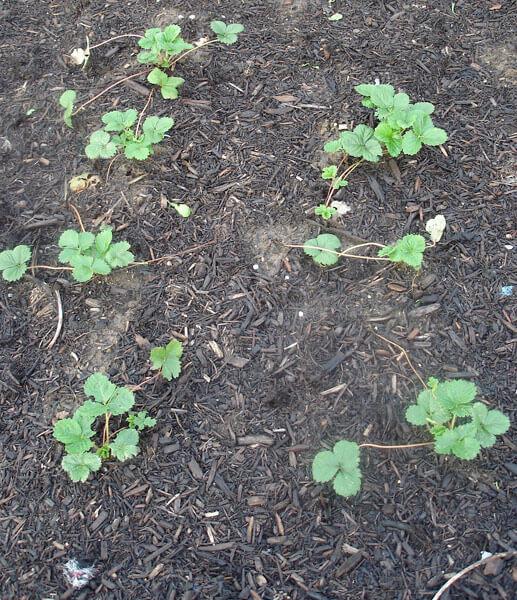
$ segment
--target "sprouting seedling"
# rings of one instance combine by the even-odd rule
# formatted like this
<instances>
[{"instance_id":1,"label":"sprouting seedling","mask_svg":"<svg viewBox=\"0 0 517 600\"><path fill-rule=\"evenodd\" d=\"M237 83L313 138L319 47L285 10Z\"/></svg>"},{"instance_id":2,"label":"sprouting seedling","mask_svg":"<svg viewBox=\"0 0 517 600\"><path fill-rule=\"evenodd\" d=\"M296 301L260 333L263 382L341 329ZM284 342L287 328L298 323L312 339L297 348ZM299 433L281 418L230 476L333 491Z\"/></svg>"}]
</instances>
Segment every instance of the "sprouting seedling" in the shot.
<instances>
[{"instance_id":1,"label":"sprouting seedling","mask_svg":"<svg viewBox=\"0 0 517 600\"><path fill-rule=\"evenodd\" d=\"M16 281L22 278L28 268L28 264L31 258L31 248L25 245L19 245L11 250L7 250L0 252L0 270L5 281L12 282Z\"/></svg>"},{"instance_id":2,"label":"sprouting seedling","mask_svg":"<svg viewBox=\"0 0 517 600\"><path fill-rule=\"evenodd\" d=\"M425 427L434 440L430 442L396 445L358 444L345 440L337 442L332 452L325 450L320 452L314 457L312 467L313 477L316 482L327 482L333 480L334 490L339 495L347 497L357 494L361 483L360 458L359 454L362 447L371 447L381 449L406 449L424 446L433 446L437 454L452 455L463 460L471 460L477 457L482 449L493 446L496 442L496 436L503 434L510 428L510 422L507 416L499 410L491 410L483 403L474 401L478 391L474 383L464 380L439 381L435 378L430 378L425 388L419 393L416 403L406 409L406 420L411 424Z\"/></svg>"},{"instance_id":3,"label":"sprouting seedling","mask_svg":"<svg viewBox=\"0 0 517 600\"><path fill-rule=\"evenodd\" d=\"M330 266L336 264L339 258L339 251L341 247L341 242L337 236L333 234L321 234L315 238L307 240L303 247L305 253L313 258L314 262L322 266Z\"/></svg>"},{"instance_id":4,"label":"sprouting seedling","mask_svg":"<svg viewBox=\"0 0 517 600\"><path fill-rule=\"evenodd\" d=\"M416 234L408 234L392 245L386 246L378 251L378 257L386 257L391 261L397 263L403 263L417 270L421 267L426 244L423 236Z\"/></svg>"},{"instance_id":5,"label":"sprouting seedling","mask_svg":"<svg viewBox=\"0 0 517 600\"><path fill-rule=\"evenodd\" d=\"M164 71L157 67L148 74L147 80L151 83L159 86L161 94L164 99L176 99L179 95L179 88L185 81L183 78L179 77L168 76Z\"/></svg>"},{"instance_id":6,"label":"sprouting seedling","mask_svg":"<svg viewBox=\"0 0 517 600\"><path fill-rule=\"evenodd\" d=\"M244 31L244 26L238 23L228 24L217 20L211 22L210 26L212 30L217 36L217 40L227 45L231 45L235 43L238 39L238 35Z\"/></svg>"},{"instance_id":7,"label":"sprouting seedling","mask_svg":"<svg viewBox=\"0 0 517 600\"><path fill-rule=\"evenodd\" d=\"M183 352L183 344L177 340L171 340L165 347L156 347L151 350L150 357L152 365L152 369L159 370L164 378L170 382L173 378L179 377L182 368L181 363L181 359Z\"/></svg>"},{"instance_id":8,"label":"sprouting seedling","mask_svg":"<svg viewBox=\"0 0 517 600\"><path fill-rule=\"evenodd\" d=\"M119 149L123 149L126 158L140 160L144 160L153 154L153 145L163 140L167 131L173 127L175 121L169 117L150 116L145 119L142 126L142 133L138 134L132 127L137 120L137 110L129 109L125 111L112 111L103 115L102 120L104 128L91 134L89 144L85 147L85 152L88 158L92 159L113 157Z\"/></svg>"},{"instance_id":9,"label":"sprouting seedling","mask_svg":"<svg viewBox=\"0 0 517 600\"><path fill-rule=\"evenodd\" d=\"M330 220L337 212L337 208L323 204L319 204L314 210L315 215L320 216L325 220Z\"/></svg>"},{"instance_id":10,"label":"sprouting seedling","mask_svg":"<svg viewBox=\"0 0 517 600\"><path fill-rule=\"evenodd\" d=\"M348 186L348 181L342 178L342 175L338 177L338 167L334 165L330 165L323 169L321 175L322 179L327 180L331 180L331 187L335 190Z\"/></svg>"},{"instance_id":11,"label":"sprouting seedling","mask_svg":"<svg viewBox=\"0 0 517 600\"><path fill-rule=\"evenodd\" d=\"M170 206L172 206L180 216L184 218L188 218L191 214L191 209L187 204L170 202Z\"/></svg>"},{"instance_id":12,"label":"sprouting seedling","mask_svg":"<svg viewBox=\"0 0 517 600\"><path fill-rule=\"evenodd\" d=\"M193 46L185 41L181 36L181 28L177 25L169 25L163 29L157 28L151 28L146 30L144 37L139 40L138 44L143 50L138 54L137 58L138 62L145 64L153 64L162 67L169 67L173 56L180 54L185 51L193 48Z\"/></svg>"},{"instance_id":13,"label":"sprouting seedling","mask_svg":"<svg viewBox=\"0 0 517 600\"><path fill-rule=\"evenodd\" d=\"M65 445L65 454L61 463L63 468L74 482L85 482L91 473L99 470L103 459L113 457L123 461L136 456L139 451L139 430L156 425L156 420L148 417L146 410L135 413L130 412L135 401L133 392L127 388L116 386L102 373L94 373L84 383L84 393L89 398L77 409L72 417L58 420L53 427L53 436ZM113 439L110 429L111 418L125 415L128 423L128 428L120 428ZM96 446L94 440L96 433L94 425L99 416L104 419L101 444Z\"/></svg>"},{"instance_id":14,"label":"sprouting seedling","mask_svg":"<svg viewBox=\"0 0 517 600\"><path fill-rule=\"evenodd\" d=\"M73 278L79 282L89 281L95 274L102 275L109 275L114 268L126 267L134 261L134 255L129 251L130 245L127 241L113 243L112 239L113 235L111 229L107 228L103 230L96 235L90 232L79 232L72 230L68 230L62 233L58 242L61 251L58 258L61 263L68 264L73 268L72 273Z\"/></svg>"},{"instance_id":15,"label":"sprouting seedling","mask_svg":"<svg viewBox=\"0 0 517 600\"><path fill-rule=\"evenodd\" d=\"M73 127L72 120L72 114L74 109L74 105L76 98L76 91L69 89L62 93L59 99L59 104L64 108L63 119L66 125L71 128Z\"/></svg>"}]
</instances>

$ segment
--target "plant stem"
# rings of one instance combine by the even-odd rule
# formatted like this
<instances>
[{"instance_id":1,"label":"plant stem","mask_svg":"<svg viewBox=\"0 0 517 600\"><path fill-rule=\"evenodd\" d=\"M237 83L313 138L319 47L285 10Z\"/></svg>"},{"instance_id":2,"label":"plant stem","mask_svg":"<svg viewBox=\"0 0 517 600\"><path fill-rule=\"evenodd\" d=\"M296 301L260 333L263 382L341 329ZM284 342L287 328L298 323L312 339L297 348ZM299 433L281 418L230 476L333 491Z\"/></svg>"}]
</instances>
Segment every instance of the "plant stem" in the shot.
<instances>
[{"instance_id":1,"label":"plant stem","mask_svg":"<svg viewBox=\"0 0 517 600\"><path fill-rule=\"evenodd\" d=\"M374 334L383 340L388 343L398 348L402 352L406 359L410 367L424 387L424 389L429 388L425 382L413 365L406 351L403 347L396 343L388 339L377 333Z\"/></svg>"},{"instance_id":2,"label":"plant stem","mask_svg":"<svg viewBox=\"0 0 517 600\"><path fill-rule=\"evenodd\" d=\"M141 123L143 116L149 105L152 99L155 90L151 90L148 97L147 101L144 107L140 113L136 127L135 132L135 137L137 138L138 136Z\"/></svg>"},{"instance_id":3,"label":"plant stem","mask_svg":"<svg viewBox=\"0 0 517 600\"><path fill-rule=\"evenodd\" d=\"M30 268L33 269L43 269L60 271L61 270L71 271L74 269L71 267L56 267L44 265L31 265Z\"/></svg>"},{"instance_id":4,"label":"plant stem","mask_svg":"<svg viewBox=\"0 0 517 600\"><path fill-rule=\"evenodd\" d=\"M109 442L110 435L109 428L109 422L111 414L109 413L105 413L105 422L103 434L103 446L108 444Z\"/></svg>"},{"instance_id":5,"label":"plant stem","mask_svg":"<svg viewBox=\"0 0 517 600\"><path fill-rule=\"evenodd\" d=\"M119 39L127 37L132 37L143 38L143 36L138 34L120 34L109 39L89 47L90 50L100 47L104 45L112 42L118 39Z\"/></svg>"},{"instance_id":6,"label":"plant stem","mask_svg":"<svg viewBox=\"0 0 517 600\"><path fill-rule=\"evenodd\" d=\"M359 444L359 447L368 447L380 449L384 450L395 449L403 449L421 447L430 446L434 445L434 442L427 442L423 443L419 443L399 445L383 445L368 443Z\"/></svg>"},{"instance_id":7,"label":"plant stem","mask_svg":"<svg viewBox=\"0 0 517 600\"><path fill-rule=\"evenodd\" d=\"M391 262L390 259L381 257L373 257L357 255L349 254L347 253L349 249L340 252L333 250L316 246L309 245L293 244L282 244L286 247L293 248L300 248L316 250L327 252L335 255L339 257L351 258L356 259L365 260L386 261ZM359 246L374 245L379 245L374 243L360 244ZM354 246L350 248L351 249L358 246Z\"/></svg>"},{"instance_id":8,"label":"plant stem","mask_svg":"<svg viewBox=\"0 0 517 600\"><path fill-rule=\"evenodd\" d=\"M333 180L325 203L328 207L334 194L337 190L334 187L334 183L339 180L341 180L349 176L363 161L364 163L364 159L360 159L360 160L353 164L349 167L338 177L334 180ZM344 162L346 158L345 156L338 167L338 170Z\"/></svg>"},{"instance_id":9,"label":"plant stem","mask_svg":"<svg viewBox=\"0 0 517 600\"><path fill-rule=\"evenodd\" d=\"M186 56L191 53L204 47L217 42L219 40L215 39L213 39L205 42L188 50L184 53L179 56L174 60L170 62L169 67L171 69L173 68L175 64L181 60Z\"/></svg>"},{"instance_id":10,"label":"plant stem","mask_svg":"<svg viewBox=\"0 0 517 600\"><path fill-rule=\"evenodd\" d=\"M112 89L122 83L129 80L148 73L151 69L147 69L137 73L123 78L115 82L93 97L83 104L72 113L72 116L75 116L87 106Z\"/></svg>"},{"instance_id":11,"label":"plant stem","mask_svg":"<svg viewBox=\"0 0 517 600\"><path fill-rule=\"evenodd\" d=\"M133 392L138 390L154 380L161 375L161 370L154 375L144 380L139 384L132 386L128 386Z\"/></svg>"},{"instance_id":12,"label":"plant stem","mask_svg":"<svg viewBox=\"0 0 517 600\"><path fill-rule=\"evenodd\" d=\"M71 208L75 215L82 232L85 232L85 230L80 214L78 210L73 204L69 203L70 208Z\"/></svg>"}]
</instances>

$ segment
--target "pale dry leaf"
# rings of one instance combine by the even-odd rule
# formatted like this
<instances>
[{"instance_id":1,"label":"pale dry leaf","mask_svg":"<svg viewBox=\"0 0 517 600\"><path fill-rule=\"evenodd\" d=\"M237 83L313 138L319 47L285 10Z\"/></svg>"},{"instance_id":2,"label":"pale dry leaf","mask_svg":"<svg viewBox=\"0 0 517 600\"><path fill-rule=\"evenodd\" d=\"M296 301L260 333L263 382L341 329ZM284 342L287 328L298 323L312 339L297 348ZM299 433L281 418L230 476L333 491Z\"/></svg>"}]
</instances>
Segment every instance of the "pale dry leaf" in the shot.
<instances>
[{"instance_id":1,"label":"pale dry leaf","mask_svg":"<svg viewBox=\"0 0 517 600\"><path fill-rule=\"evenodd\" d=\"M86 172L82 173L82 174L72 177L69 182L69 187L72 192L77 193L84 191L90 187L94 187L98 185L101 181L99 176Z\"/></svg>"},{"instance_id":2,"label":"pale dry leaf","mask_svg":"<svg viewBox=\"0 0 517 600\"><path fill-rule=\"evenodd\" d=\"M427 232L430 236L431 240L435 243L439 242L442 237L444 231L446 226L446 218L442 215L437 215L437 216L427 221L425 228Z\"/></svg>"},{"instance_id":3,"label":"pale dry leaf","mask_svg":"<svg viewBox=\"0 0 517 600\"><path fill-rule=\"evenodd\" d=\"M87 61L89 57L89 52L81 48L75 48L70 54L70 59L72 63L78 66L85 66Z\"/></svg>"},{"instance_id":4,"label":"pale dry leaf","mask_svg":"<svg viewBox=\"0 0 517 600\"><path fill-rule=\"evenodd\" d=\"M352 210L352 208L345 202L336 200L331 203L331 207L336 209L337 215L342 216L346 214Z\"/></svg>"}]
</instances>

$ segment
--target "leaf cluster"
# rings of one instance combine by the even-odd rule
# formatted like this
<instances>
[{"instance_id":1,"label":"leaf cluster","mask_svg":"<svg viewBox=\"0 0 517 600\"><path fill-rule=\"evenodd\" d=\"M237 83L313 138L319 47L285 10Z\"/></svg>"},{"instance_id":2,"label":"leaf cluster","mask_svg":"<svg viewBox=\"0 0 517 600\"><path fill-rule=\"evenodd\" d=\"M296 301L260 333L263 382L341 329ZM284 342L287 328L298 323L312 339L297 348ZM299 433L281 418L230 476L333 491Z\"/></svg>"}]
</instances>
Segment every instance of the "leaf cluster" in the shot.
<instances>
[{"instance_id":1,"label":"leaf cluster","mask_svg":"<svg viewBox=\"0 0 517 600\"><path fill-rule=\"evenodd\" d=\"M79 282L89 281L95 274L104 275L110 274L112 269L128 266L134 259L134 255L129 251L130 245L127 241L112 242L112 231L109 227L101 231L96 235L90 232L79 232L72 230L67 230L61 234L58 244L61 249L58 259L61 263L69 264L73 268L72 273L73 278Z\"/></svg>"},{"instance_id":2,"label":"leaf cluster","mask_svg":"<svg viewBox=\"0 0 517 600\"><path fill-rule=\"evenodd\" d=\"M31 258L31 248L25 245L19 245L14 248L0 252L0 270L5 281L11 282L16 281L22 278L28 268L28 264Z\"/></svg>"},{"instance_id":3,"label":"leaf cluster","mask_svg":"<svg viewBox=\"0 0 517 600\"><path fill-rule=\"evenodd\" d=\"M429 378L428 387L420 392L415 403L406 409L406 419L410 424L427 427L435 439L435 451L439 454L451 454L461 459L470 460L477 456L482 448L489 447L495 444L497 435L505 433L510 425L508 417L499 410L489 410L482 402L474 402L477 392L476 384L462 379L441 382L434 378Z\"/></svg>"},{"instance_id":4,"label":"leaf cluster","mask_svg":"<svg viewBox=\"0 0 517 600\"><path fill-rule=\"evenodd\" d=\"M170 66L172 57L194 47L185 41L181 35L181 28L177 25L171 24L163 29L159 28L153 28L147 29L143 38L139 40L138 44L142 49L137 56L138 63L146 64L153 64L157 66L166 68Z\"/></svg>"},{"instance_id":5,"label":"leaf cluster","mask_svg":"<svg viewBox=\"0 0 517 600\"><path fill-rule=\"evenodd\" d=\"M115 386L104 373L94 373L86 380L83 390L88 399L77 409L72 417L58 420L53 427L53 437L65 445L65 454L61 463L63 468L74 482L85 482L90 473L100 470L102 460L112 456L122 461L137 455L139 451L139 430L156 425L156 420L148 416L145 410L137 413L130 412L135 403L134 394L128 388ZM112 416L121 416L126 415L128 427L119 430L113 440L110 440L109 421ZM104 417L103 442L100 446L95 446L94 439L96 432L94 426L98 417Z\"/></svg>"},{"instance_id":6,"label":"leaf cluster","mask_svg":"<svg viewBox=\"0 0 517 600\"><path fill-rule=\"evenodd\" d=\"M166 346L152 348L150 355L152 369L160 370L162 375L166 380L170 381L174 378L180 377L181 369L181 359L183 352L183 344L177 340L171 340Z\"/></svg>"},{"instance_id":7,"label":"leaf cluster","mask_svg":"<svg viewBox=\"0 0 517 600\"><path fill-rule=\"evenodd\" d=\"M378 252L378 257L386 257L392 262L405 264L417 270L421 268L425 247L425 238L417 234L409 234L404 236L394 244L383 247Z\"/></svg>"},{"instance_id":8,"label":"leaf cluster","mask_svg":"<svg viewBox=\"0 0 517 600\"><path fill-rule=\"evenodd\" d=\"M144 160L153 154L153 146L163 140L166 132L172 128L175 121L169 117L148 116L142 124L142 132L137 134L133 127L137 120L137 110L129 109L125 111L113 111L106 113L101 117L105 128L96 131L91 134L89 144L85 147L85 152L88 158L93 159L101 158L105 159L113 157L119 149L123 149L125 157L129 159Z\"/></svg>"}]
</instances>

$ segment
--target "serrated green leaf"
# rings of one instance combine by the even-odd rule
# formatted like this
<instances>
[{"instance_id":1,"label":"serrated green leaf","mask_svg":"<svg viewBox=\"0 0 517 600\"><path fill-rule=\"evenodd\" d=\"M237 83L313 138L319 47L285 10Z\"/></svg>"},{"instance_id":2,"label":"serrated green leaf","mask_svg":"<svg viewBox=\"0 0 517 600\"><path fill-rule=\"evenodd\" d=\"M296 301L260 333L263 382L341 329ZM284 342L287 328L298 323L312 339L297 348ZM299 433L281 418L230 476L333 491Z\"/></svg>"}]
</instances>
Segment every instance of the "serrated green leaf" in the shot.
<instances>
[{"instance_id":1,"label":"serrated green leaf","mask_svg":"<svg viewBox=\"0 0 517 600\"><path fill-rule=\"evenodd\" d=\"M124 155L129 159L142 160L146 160L150 155L152 151L150 144L147 139L143 138L140 140L136 141L130 141L125 144L124 149Z\"/></svg>"},{"instance_id":2,"label":"serrated green leaf","mask_svg":"<svg viewBox=\"0 0 517 600\"><path fill-rule=\"evenodd\" d=\"M58 260L64 263L70 263L71 258L86 251L93 246L95 239L94 233L86 232L79 232L72 230L66 230L61 235L58 241L59 247L63 249L59 255Z\"/></svg>"},{"instance_id":3,"label":"serrated green leaf","mask_svg":"<svg viewBox=\"0 0 517 600\"><path fill-rule=\"evenodd\" d=\"M416 404L414 405L410 405L406 410L405 417L408 422L414 425L419 426L423 426L427 424L428 414L424 406Z\"/></svg>"},{"instance_id":4,"label":"serrated green leaf","mask_svg":"<svg viewBox=\"0 0 517 600\"><path fill-rule=\"evenodd\" d=\"M91 159L103 158L105 159L113 157L116 154L117 148L116 144L112 141L109 133L103 130L99 130L92 133L90 137L90 143L85 148L86 156Z\"/></svg>"},{"instance_id":5,"label":"serrated green leaf","mask_svg":"<svg viewBox=\"0 0 517 600\"><path fill-rule=\"evenodd\" d=\"M433 127L428 129L422 133L421 140L425 145L436 146L440 145L446 142L448 138L447 134L444 129Z\"/></svg>"},{"instance_id":6,"label":"serrated green leaf","mask_svg":"<svg viewBox=\"0 0 517 600\"><path fill-rule=\"evenodd\" d=\"M115 392L105 405L106 412L108 412L116 416L121 415L129 411L133 406L135 401L133 392L127 388L123 387L117 387Z\"/></svg>"},{"instance_id":7,"label":"serrated green leaf","mask_svg":"<svg viewBox=\"0 0 517 600\"><path fill-rule=\"evenodd\" d=\"M341 178L337 178L332 184L332 188L337 190L348 186L348 181L344 179Z\"/></svg>"},{"instance_id":8,"label":"serrated green leaf","mask_svg":"<svg viewBox=\"0 0 517 600\"><path fill-rule=\"evenodd\" d=\"M510 428L510 421L505 414L498 410L490 410L483 404L479 402L473 404L471 412L472 418L472 422L476 431L475 436L482 447L489 447L494 445L496 441L496 436L504 433Z\"/></svg>"},{"instance_id":9,"label":"serrated green leaf","mask_svg":"<svg viewBox=\"0 0 517 600\"><path fill-rule=\"evenodd\" d=\"M166 84L168 79L168 75L163 71L159 68L156 67L148 74L147 79L150 83L160 86L160 87Z\"/></svg>"},{"instance_id":10,"label":"serrated green leaf","mask_svg":"<svg viewBox=\"0 0 517 600\"><path fill-rule=\"evenodd\" d=\"M138 115L137 111L134 109L129 109L125 111L112 111L104 114L101 118L102 121L105 125L104 130L107 132L113 131L114 132L121 132L130 129L137 119Z\"/></svg>"},{"instance_id":11,"label":"serrated green leaf","mask_svg":"<svg viewBox=\"0 0 517 600\"><path fill-rule=\"evenodd\" d=\"M340 470L344 471L351 470L359 465L360 458L360 449L357 443L346 440L340 440L334 445L333 450L334 455L337 457L340 466Z\"/></svg>"},{"instance_id":12,"label":"serrated green leaf","mask_svg":"<svg viewBox=\"0 0 517 600\"><path fill-rule=\"evenodd\" d=\"M305 254L311 256L316 263L323 266L329 266L337 263L339 258L337 251L339 251L341 247L341 243L338 237L332 234L321 234L315 238L307 240L303 247Z\"/></svg>"},{"instance_id":13,"label":"serrated green leaf","mask_svg":"<svg viewBox=\"0 0 517 600\"><path fill-rule=\"evenodd\" d=\"M331 219L337 211L337 209L333 207L327 206L324 204L320 204L319 206L314 208L315 215L320 216L324 219L327 220Z\"/></svg>"},{"instance_id":14,"label":"serrated green leaf","mask_svg":"<svg viewBox=\"0 0 517 600\"><path fill-rule=\"evenodd\" d=\"M86 400L76 411L74 417L78 415L83 416L87 418L92 418L94 419L106 413L105 405L91 400Z\"/></svg>"},{"instance_id":15,"label":"serrated green leaf","mask_svg":"<svg viewBox=\"0 0 517 600\"><path fill-rule=\"evenodd\" d=\"M117 386L111 382L105 374L97 372L88 377L83 388L84 392L87 397L93 397L96 402L106 405L108 402L114 395L117 390Z\"/></svg>"},{"instance_id":16,"label":"serrated green leaf","mask_svg":"<svg viewBox=\"0 0 517 600\"><path fill-rule=\"evenodd\" d=\"M355 91L361 95L366 97L370 97L373 89L374 89L375 85L376 84L360 84L354 87Z\"/></svg>"},{"instance_id":17,"label":"serrated green leaf","mask_svg":"<svg viewBox=\"0 0 517 600\"><path fill-rule=\"evenodd\" d=\"M425 249L425 239L422 235L408 234L399 240L393 245L381 248L378 253L379 257L387 257L393 262L402 262L416 269L420 268L423 260L423 256Z\"/></svg>"},{"instance_id":18,"label":"serrated green leaf","mask_svg":"<svg viewBox=\"0 0 517 600\"><path fill-rule=\"evenodd\" d=\"M72 115L76 98L76 92L73 90L65 90L61 95L59 99L59 104L64 108L63 119L65 123L68 127L73 128L72 119Z\"/></svg>"},{"instance_id":19,"label":"serrated green leaf","mask_svg":"<svg viewBox=\"0 0 517 600\"><path fill-rule=\"evenodd\" d=\"M94 273L93 267L94 259L92 256L86 256L79 254L67 256L67 260L73 268L72 273L72 277L78 282L83 283L89 281L93 277ZM64 258L65 257L60 254L60 257Z\"/></svg>"},{"instance_id":20,"label":"serrated green leaf","mask_svg":"<svg viewBox=\"0 0 517 600\"><path fill-rule=\"evenodd\" d=\"M333 484L334 491L339 495L345 497L349 497L355 495L360 491L361 485L361 474L360 469L356 468L350 471L344 472L340 470L336 475Z\"/></svg>"},{"instance_id":21,"label":"serrated green leaf","mask_svg":"<svg viewBox=\"0 0 517 600\"><path fill-rule=\"evenodd\" d=\"M181 372L181 359L183 352L183 345L177 340L172 340L164 347L156 347L151 350L150 357L153 369L161 369L162 375L168 381L179 376Z\"/></svg>"},{"instance_id":22,"label":"serrated green leaf","mask_svg":"<svg viewBox=\"0 0 517 600\"><path fill-rule=\"evenodd\" d=\"M85 482L91 472L94 472L99 470L101 466L101 458L94 453L88 452L80 454L69 454L64 456L61 463L62 467L69 475L72 481L77 482Z\"/></svg>"},{"instance_id":23,"label":"serrated green leaf","mask_svg":"<svg viewBox=\"0 0 517 600\"><path fill-rule=\"evenodd\" d=\"M238 38L238 34L244 31L244 26L238 23L231 24L227 25L221 21L215 20L211 22L210 26L212 30L216 35L218 40L219 41L225 44L230 45L236 42Z\"/></svg>"},{"instance_id":24,"label":"serrated green leaf","mask_svg":"<svg viewBox=\"0 0 517 600\"><path fill-rule=\"evenodd\" d=\"M418 153L422 147L422 143L412 130L409 130L403 135L402 140L402 149L405 155L414 155Z\"/></svg>"},{"instance_id":25,"label":"serrated green leaf","mask_svg":"<svg viewBox=\"0 0 517 600\"><path fill-rule=\"evenodd\" d=\"M105 254L108 250L112 241L113 235L111 228L105 228L98 233L95 237L95 247L97 251L101 256Z\"/></svg>"},{"instance_id":26,"label":"serrated green leaf","mask_svg":"<svg viewBox=\"0 0 517 600\"><path fill-rule=\"evenodd\" d=\"M341 149L351 156L357 157L372 162L376 162L382 154L382 149L379 143L375 138L373 129L363 124L359 124L352 132L348 131L342 132L339 138Z\"/></svg>"},{"instance_id":27,"label":"serrated green leaf","mask_svg":"<svg viewBox=\"0 0 517 600\"><path fill-rule=\"evenodd\" d=\"M85 452L94 445L90 438L95 434L91 429L90 423L79 415L78 419L72 418L61 419L55 423L53 430L53 434L54 438L63 443L68 454L77 454Z\"/></svg>"},{"instance_id":28,"label":"serrated green leaf","mask_svg":"<svg viewBox=\"0 0 517 600\"><path fill-rule=\"evenodd\" d=\"M0 270L5 281L11 282L16 281L22 278L28 268L28 263L31 258L31 250L29 246L23 245L19 245L11 250L7 250L0 252Z\"/></svg>"},{"instance_id":29,"label":"serrated green leaf","mask_svg":"<svg viewBox=\"0 0 517 600\"><path fill-rule=\"evenodd\" d=\"M391 108L393 105L395 93L393 86L389 84L378 84L373 87L369 95L370 99L376 107L381 108Z\"/></svg>"},{"instance_id":30,"label":"serrated green leaf","mask_svg":"<svg viewBox=\"0 0 517 600\"><path fill-rule=\"evenodd\" d=\"M189 206L186 204L181 204L171 202L170 205L176 210L178 214L184 218L188 218L191 214L191 210Z\"/></svg>"},{"instance_id":31,"label":"serrated green leaf","mask_svg":"<svg viewBox=\"0 0 517 600\"><path fill-rule=\"evenodd\" d=\"M335 139L337 140L331 140L324 144L324 150L326 153L330 153L330 154L338 152L342 150L341 144L341 140L339 139Z\"/></svg>"},{"instance_id":32,"label":"serrated green leaf","mask_svg":"<svg viewBox=\"0 0 517 600\"><path fill-rule=\"evenodd\" d=\"M460 379L442 382L437 387L436 392L436 396L444 407L453 415L460 417L465 417L470 415L472 406L471 405L477 393L477 389L474 383L464 380Z\"/></svg>"},{"instance_id":33,"label":"serrated green leaf","mask_svg":"<svg viewBox=\"0 0 517 600\"><path fill-rule=\"evenodd\" d=\"M112 268L125 267L134 261L134 255L129 251L130 245L127 241L121 241L111 245L104 257L106 261Z\"/></svg>"},{"instance_id":34,"label":"serrated green leaf","mask_svg":"<svg viewBox=\"0 0 517 600\"><path fill-rule=\"evenodd\" d=\"M321 483L330 481L337 473L339 469L339 461L332 451L326 451L321 451L314 457L312 465L312 475L314 480Z\"/></svg>"},{"instance_id":35,"label":"serrated green leaf","mask_svg":"<svg viewBox=\"0 0 517 600\"><path fill-rule=\"evenodd\" d=\"M160 90L163 98L166 99L174 99L178 98L179 94L179 87L182 86L185 81L182 77L175 77L169 76L165 84L161 86Z\"/></svg>"},{"instance_id":36,"label":"serrated green leaf","mask_svg":"<svg viewBox=\"0 0 517 600\"><path fill-rule=\"evenodd\" d=\"M137 429L141 431L145 428L152 427L156 425L156 419L152 418L147 415L147 411L141 411L137 413L133 413L128 416L128 422L130 426Z\"/></svg>"},{"instance_id":37,"label":"serrated green leaf","mask_svg":"<svg viewBox=\"0 0 517 600\"><path fill-rule=\"evenodd\" d=\"M144 122L142 128L146 142L147 143L155 144L163 140L165 133L173 127L174 123L174 119L167 117L149 116Z\"/></svg>"},{"instance_id":38,"label":"serrated green leaf","mask_svg":"<svg viewBox=\"0 0 517 600\"><path fill-rule=\"evenodd\" d=\"M326 180L330 180L336 177L337 173L337 166L333 165L325 167L322 171L321 174L322 179Z\"/></svg>"},{"instance_id":39,"label":"serrated green leaf","mask_svg":"<svg viewBox=\"0 0 517 600\"><path fill-rule=\"evenodd\" d=\"M139 435L136 429L122 429L117 435L113 441L108 445L114 457L121 461L124 461L137 455L139 451L138 445L139 441Z\"/></svg>"},{"instance_id":40,"label":"serrated green leaf","mask_svg":"<svg viewBox=\"0 0 517 600\"><path fill-rule=\"evenodd\" d=\"M377 139L385 144L388 151L391 156L396 157L402 152L402 137L399 131L395 130L387 122L381 122L375 129L375 137Z\"/></svg>"},{"instance_id":41,"label":"serrated green leaf","mask_svg":"<svg viewBox=\"0 0 517 600\"><path fill-rule=\"evenodd\" d=\"M466 424L446 431L440 435L436 437L435 444L435 449L438 454L453 454L459 458L466 460L471 460L477 456L481 447L475 436L476 429L471 424Z\"/></svg>"}]
</instances>

